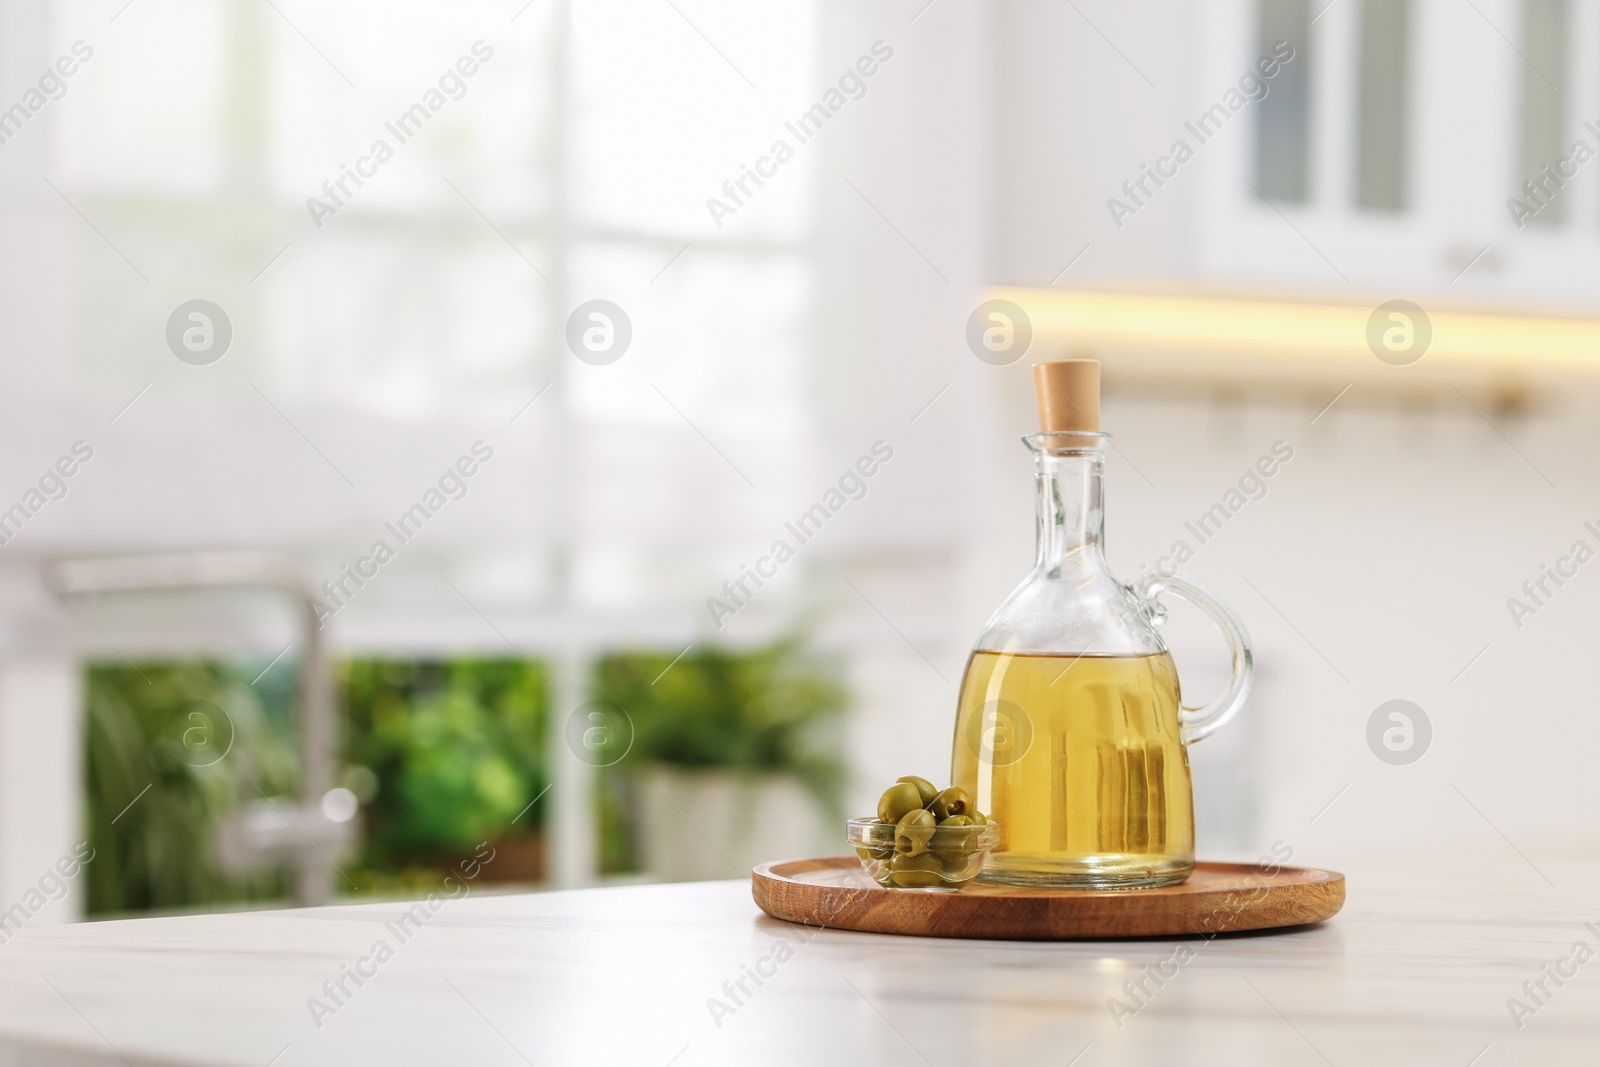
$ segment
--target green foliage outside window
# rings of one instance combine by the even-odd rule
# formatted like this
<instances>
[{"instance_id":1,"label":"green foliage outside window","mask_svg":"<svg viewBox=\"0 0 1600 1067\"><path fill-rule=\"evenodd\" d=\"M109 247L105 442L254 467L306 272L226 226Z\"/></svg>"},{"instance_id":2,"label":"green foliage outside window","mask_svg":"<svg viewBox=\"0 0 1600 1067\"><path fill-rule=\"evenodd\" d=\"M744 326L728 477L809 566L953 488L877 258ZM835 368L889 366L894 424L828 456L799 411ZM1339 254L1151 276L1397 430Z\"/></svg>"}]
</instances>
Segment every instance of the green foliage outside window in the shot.
<instances>
[{"instance_id":1,"label":"green foliage outside window","mask_svg":"<svg viewBox=\"0 0 1600 1067\"><path fill-rule=\"evenodd\" d=\"M374 886L397 884L433 887L438 869L472 853L477 842L533 837L542 825L546 803L539 799L549 782L545 756L548 689L535 666L521 660L392 661L352 661L343 672L341 695L346 714L344 751L349 764L367 769L376 788L365 808L366 838L356 881ZM505 875L490 864L490 878Z\"/></svg>"},{"instance_id":2,"label":"green foliage outside window","mask_svg":"<svg viewBox=\"0 0 1600 1067\"><path fill-rule=\"evenodd\" d=\"M175 909L282 897L286 880L276 872L245 880L228 879L216 868L212 843L216 825L239 801L294 792L299 766L293 755L283 708L275 717L244 678L217 663L147 663L91 666L87 675L85 830L95 858L83 870L88 914Z\"/></svg>"},{"instance_id":3,"label":"green foliage outside window","mask_svg":"<svg viewBox=\"0 0 1600 1067\"><path fill-rule=\"evenodd\" d=\"M87 672L86 831L96 857L83 871L91 915L284 900L288 883L280 871L235 879L218 871L212 846L217 824L242 803L298 795L294 664L287 659L258 676L261 665L176 662L95 665ZM540 879L547 768L548 686L536 667L523 660L356 660L343 665L337 682L342 760L339 781L361 797L364 828L361 850L340 867L362 893L414 892L436 888L444 871L487 840L497 849L484 878L530 882ZM602 772L599 797L604 871L635 870L636 770L647 763L795 777L828 809L836 809L844 773L837 730L847 698L837 663L807 652L797 638L750 650L698 648L674 662L675 652L630 651L604 656L593 669L593 696L625 710L635 730L627 757Z\"/></svg>"},{"instance_id":4,"label":"green foliage outside window","mask_svg":"<svg viewBox=\"0 0 1600 1067\"><path fill-rule=\"evenodd\" d=\"M192 908L285 899L288 881L280 871L233 878L218 870L213 843L217 826L239 806L268 797L298 797L294 664L287 660L259 675L261 665L173 662L93 665L88 670L85 750L86 832L96 856L84 869L88 915ZM363 845L341 868L362 893L436 889L444 870L483 841L497 842L496 859L485 868L485 879L532 881L538 879L544 803L532 803L548 783L544 754L548 695L537 668L523 660L357 661L344 665L338 684L342 764L339 781L362 797ZM354 892L341 878L339 892Z\"/></svg>"}]
</instances>

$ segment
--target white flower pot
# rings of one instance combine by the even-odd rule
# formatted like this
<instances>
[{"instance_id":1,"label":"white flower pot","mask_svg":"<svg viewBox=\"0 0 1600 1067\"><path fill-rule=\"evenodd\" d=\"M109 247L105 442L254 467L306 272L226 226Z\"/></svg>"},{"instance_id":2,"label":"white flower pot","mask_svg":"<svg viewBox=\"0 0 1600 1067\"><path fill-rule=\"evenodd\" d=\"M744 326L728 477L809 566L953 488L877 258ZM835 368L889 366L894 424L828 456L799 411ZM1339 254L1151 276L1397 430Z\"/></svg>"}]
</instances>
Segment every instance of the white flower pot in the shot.
<instances>
[{"instance_id":1,"label":"white flower pot","mask_svg":"<svg viewBox=\"0 0 1600 1067\"><path fill-rule=\"evenodd\" d=\"M744 878L755 864L774 860L841 853L846 850L843 826L829 827L819 805L796 779L781 775L749 775L721 769L694 769L656 764L642 770L638 794L641 820L639 843L644 872L656 880L672 882Z\"/></svg>"}]
</instances>

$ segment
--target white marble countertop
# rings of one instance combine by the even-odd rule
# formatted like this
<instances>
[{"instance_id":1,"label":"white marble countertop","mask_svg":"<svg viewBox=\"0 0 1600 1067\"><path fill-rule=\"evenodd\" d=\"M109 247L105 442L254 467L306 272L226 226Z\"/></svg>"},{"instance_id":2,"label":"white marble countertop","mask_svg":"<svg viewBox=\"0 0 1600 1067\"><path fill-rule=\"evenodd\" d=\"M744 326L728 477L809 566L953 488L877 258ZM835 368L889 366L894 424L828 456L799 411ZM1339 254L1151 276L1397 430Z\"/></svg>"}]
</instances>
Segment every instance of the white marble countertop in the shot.
<instances>
[{"instance_id":1,"label":"white marble countertop","mask_svg":"<svg viewBox=\"0 0 1600 1067\"><path fill-rule=\"evenodd\" d=\"M1350 893L1344 912L1323 926L1186 943L1193 957L1179 967L1172 940L1060 943L945 941L796 928L759 914L744 882L725 882L466 898L447 902L404 942L395 931L400 904L133 920L25 930L0 948L0 1065L157 1063L294 1067L317 1064L622 1064L655 1067L725 1064L1066 1065L1437 1064L1452 1067L1591 1062L1600 1057L1600 960L1572 954L1576 942L1600 950L1600 863L1575 861L1537 873L1497 855L1488 870L1397 860L1345 866ZM365 958L369 977L336 1004L322 987ZM1148 965L1177 973L1135 1001L1123 988ZM1523 990L1563 959L1567 976L1537 1003ZM1515 1022L1506 1002L1513 996L1534 1009ZM750 969L766 972L760 987L745 977L746 997L735 986ZM369 954L381 939L394 950L381 964ZM313 1019L312 996L334 1009Z\"/></svg>"}]
</instances>

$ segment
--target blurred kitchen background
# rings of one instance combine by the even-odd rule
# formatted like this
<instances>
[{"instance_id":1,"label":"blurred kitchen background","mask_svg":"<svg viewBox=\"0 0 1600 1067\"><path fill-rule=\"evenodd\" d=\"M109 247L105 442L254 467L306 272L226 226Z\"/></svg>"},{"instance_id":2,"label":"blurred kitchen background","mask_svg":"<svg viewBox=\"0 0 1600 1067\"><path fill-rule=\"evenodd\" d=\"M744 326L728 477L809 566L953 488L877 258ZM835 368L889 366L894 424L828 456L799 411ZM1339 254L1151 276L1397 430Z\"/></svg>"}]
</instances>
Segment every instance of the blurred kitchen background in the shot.
<instances>
[{"instance_id":1,"label":"blurred kitchen background","mask_svg":"<svg viewBox=\"0 0 1600 1067\"><path fill-rule=\"evenodd\" d=\"M1307 863L1343 867L1374 851L1453 847L1527 874L1596 843L1591 666L1600 569L1523 592L1600 524L1600 326L1600 172L1573 144L1599 149L1600 5L1588 0L1266 0L734 4L723 0L408 2L276 0L2 0L0 10L0 282L0 510L0 647L0 909L84 840L96 857L32 922L282 901L422 894L473 863L479 885L565 887L632 879L736 877L757 858L839 848L838 822L903 772L946 779L957 684L973 637L1032 561L1031 362L1077 354L1105 360L1109 557L1128 581L1188 541L1182 572L1226 598L1252 630L1260 674L1245 714L1193 753L1203 856L1252 858L1282 839ZM741 606L726 591L875 444L893 457ZM1191 701L1223 684L1222 644L1179 605L1170 632ZM1388 700L1413 701L1428 721L1422 759L1398 765L1369 745L1369 719ZM1293 456L1203 544L1187 529L1281 441ZM990 298L1027 309L1026 345L973 347L969 323ZM1369 314L1396 299L1421 308L1375 321L1430 333L1418 362L1370 340ZM232 336L176 345L196 299L220 308ZM594 323L615 332L601 356L580 335Z\"/></svg>"}]
</instances>

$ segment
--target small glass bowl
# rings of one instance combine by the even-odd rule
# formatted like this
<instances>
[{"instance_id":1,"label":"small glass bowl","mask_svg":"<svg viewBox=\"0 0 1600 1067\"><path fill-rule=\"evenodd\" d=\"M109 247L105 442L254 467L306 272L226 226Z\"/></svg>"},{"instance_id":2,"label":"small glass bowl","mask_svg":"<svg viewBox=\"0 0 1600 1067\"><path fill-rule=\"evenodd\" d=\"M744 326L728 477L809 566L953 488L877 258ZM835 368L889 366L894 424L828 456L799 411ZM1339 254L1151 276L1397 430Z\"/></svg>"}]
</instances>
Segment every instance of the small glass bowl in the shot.
<instances>
[{"instance_id":1,"label":"small glass bowl","mask_svg":"<svg viewBox=\"0 0 1600 1067\"><path fill-rule=\"evenodd\" d=\"M868 874L879 884L887 888L933 891L957 891L981 871L986 854L999 845L999 825L991 821L981 826L937 826L922 851L915 855L896 852L896 825L871 818L853 818L847 822L847 836Z\"/></svg>"}]
</instances>

